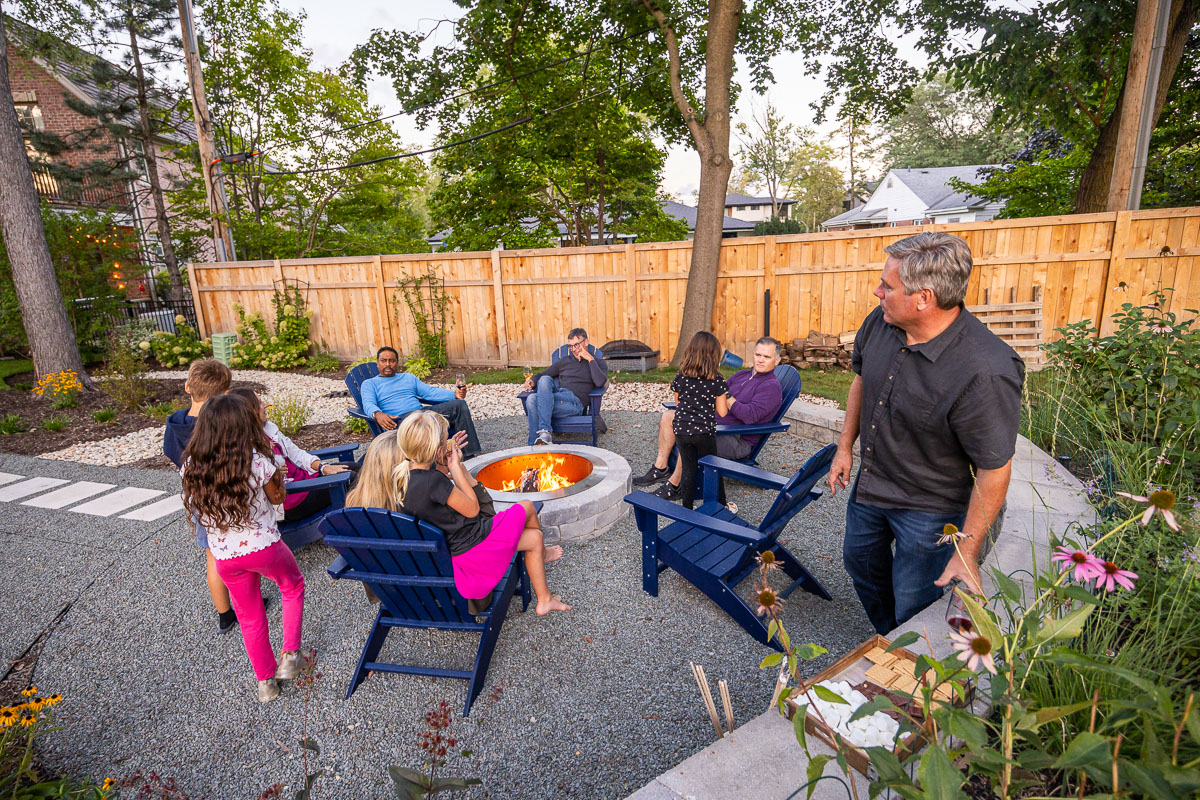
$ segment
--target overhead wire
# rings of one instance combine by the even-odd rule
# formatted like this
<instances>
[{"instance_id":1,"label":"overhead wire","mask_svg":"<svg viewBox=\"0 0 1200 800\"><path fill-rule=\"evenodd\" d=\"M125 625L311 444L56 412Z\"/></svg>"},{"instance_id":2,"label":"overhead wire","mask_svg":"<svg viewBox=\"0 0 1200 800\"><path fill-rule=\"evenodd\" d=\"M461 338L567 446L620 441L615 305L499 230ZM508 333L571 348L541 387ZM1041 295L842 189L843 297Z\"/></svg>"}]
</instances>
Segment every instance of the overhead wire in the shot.
<instances>
[{"instance_id":1,"label":"overhead wire","mask_svg":"<svg viewBox=\"0 0 1200 800\"><path fill-rule=\"evenodd\" d=\"M449 102L505 85L590 55L603 47L643 35L659 29L658 24L595 44L586 50L527 71L420 105L342 128L334 130L330 130L261 147L260 153L286 146L294 145L330 136L334 136L398 117L410 115Z\"/></svg>"},{"instance_id":2,"label":"overhead wire","mask_svg":"<svg viewBox=\"0 0 1200 800\"><path fill-rule=\"evenodd\" d=\"M397 153L370 159L340 165L302 169L265 172L263 177L312 174L339 171L389 161L420 156L478 141L562 111L587 101L616 91L634 82L632 78L622 83L610 86L551 109L527 115L502 126L451 142L420 150Z\"/></svg>"}]
</instances>

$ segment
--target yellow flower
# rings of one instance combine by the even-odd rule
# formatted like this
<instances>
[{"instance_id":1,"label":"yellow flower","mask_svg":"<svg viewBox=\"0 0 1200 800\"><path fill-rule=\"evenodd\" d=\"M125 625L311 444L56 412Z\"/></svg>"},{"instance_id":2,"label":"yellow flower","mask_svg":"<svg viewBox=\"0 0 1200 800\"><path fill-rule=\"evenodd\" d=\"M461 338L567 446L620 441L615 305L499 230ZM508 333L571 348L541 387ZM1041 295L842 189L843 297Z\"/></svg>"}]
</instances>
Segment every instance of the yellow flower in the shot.
<instances>
[{"instance_id":1,"label":"yellow flower","mask_svg":"<svg viewBox=\"0 0 1200 800\"><path fill-rule=\"evenodd\" d=\"M17 721L18 716L14 708L7 707L0 709L0 726L5 727L10 727Z\"/></svg>"},{"instance_id":2,"label":"yellow flower","mask_svg":"<svg viewBox=\"0 0 1200 800\"><path fill-rule=\"evenodd\" d=\"M103 782L101 788L102 791L107 791L113 787L116 782L114 778L108 777Z\"/></svg>"},{"instance_id":3,"label":"yellow flower","mask_svg":"<svg viewBox=\"0 0 1200 800\"><path fill-rule=\"evenodd\" d=\"M27 716L23 716L20 721L21 727L30 727L35 724L37 719L35 715L31 715Z\"/></svg>"},{"instance_id":4,"label":"yellow flower","mask_svg":"<svg viewBox=\"0 0 1200 800\"><path fill-rule=\"evenodd\" d=\"M42 700L44 707L48 708L54 706L62 700L62 694L57 693L44 697Z\"/></svg>"},{"instance_id":5,"label":"yellow flower","mask_svg":"<svg viewBox=\"0 0 1200 800\"><path fill-rule=\"evenodd\" d=\"M22 696L29 697L36 695L38 690L36 686L32 686L27 689L21 692Z\"/></svg>"}]
</instances>

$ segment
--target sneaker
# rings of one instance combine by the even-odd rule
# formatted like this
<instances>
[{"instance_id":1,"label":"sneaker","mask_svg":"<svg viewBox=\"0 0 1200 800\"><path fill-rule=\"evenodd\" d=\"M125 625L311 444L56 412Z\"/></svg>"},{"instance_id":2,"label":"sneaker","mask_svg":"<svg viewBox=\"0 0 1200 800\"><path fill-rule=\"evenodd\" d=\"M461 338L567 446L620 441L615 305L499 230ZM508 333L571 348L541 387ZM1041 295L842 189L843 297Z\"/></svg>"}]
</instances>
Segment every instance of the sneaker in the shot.
<instances>
[{"instance_id":1,"label":"sneaker","mask_svg":"<svg viewBox=\"0 0 1200 800\"><path fill-rule=\"evenodd\" d=\"M669 482L666 482L651 494L657 497L672 501L677 500L680 496L681 492L679 487L675 486Z\"/></svg>"},{"instance_id":2,"label":"sneaker","mask_svg":"<svg viewBox=\"0 0 1200 800\"><path fill-rule=\"evenodd\" d=\"M652 464L648 471L644 474L633 479L633 485L638 486L644 486L656 484L664 480L671 474L671 470L667 468L658 468Z\"/></svg>"},{"instance_id":3,"label":"sneaker","mask_svg":"<svg viewBox=\"0 0 1200 800\"><path fill-rule=\"evenodd\" d=\"M280 696L280 689L277 682L274 678L258 681L257 694L260 703L265 703L270 702L276 699Z\"/></svg>"},{"instance_id":4,"label":"sneaker","mask_svg":"<svg viewBox=\"0 0 1200 800\"><path fill-rule=\"evenodd\" d=\"M551 432L547 430L538 430L537 437L534 443L536 445L553 445L553 440Z\"/></svg>"},{"instance_id":5,"label":"sneaker","mask_svg":"<svg viewBox=\"0 0 1200 800\"><path fill-rule=\"evenodd\" d=\"M275 675L275 680L292 680L298 676L303 668L307 665L307 659L301 655L299 651L281 652L279 659L277 669Z\"/></svg>"},{"instance_id":6,"label":"sneaker","mask_svg":"<svg viewBox=\"0 0 1200 800\"><path fill-rule=\"evenodd\" d=\"M218 612L218 634L227 634L231 632L233 628L237 623L236 613L231 608L228 612Z\"/></svg>"}]
</instances>

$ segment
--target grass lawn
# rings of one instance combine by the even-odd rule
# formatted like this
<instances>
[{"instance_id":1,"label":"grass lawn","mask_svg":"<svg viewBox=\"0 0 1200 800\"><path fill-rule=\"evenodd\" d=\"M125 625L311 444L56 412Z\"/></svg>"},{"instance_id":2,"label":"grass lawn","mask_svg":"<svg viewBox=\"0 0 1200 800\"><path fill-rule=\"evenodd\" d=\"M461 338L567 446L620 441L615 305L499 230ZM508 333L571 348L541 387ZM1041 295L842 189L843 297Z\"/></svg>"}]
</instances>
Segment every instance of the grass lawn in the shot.
<instances>
[{"instance_id":1,"label":"grass lawn","mask_svg":"<svg viewBox=\"0 0 1200 800\"><path fill-rule=\"evenodd\" d=\"M834 400L844 409L849 388L854 376L851 371L814 370L801 371L802 392ZM620 371L610 374L613 383L669 383L677 373L675 367L667 366L641 373L636 371ZM507 369L475 372L469 376L469 382L477 384L523 383L526 372L525 368L516 367ZM738 370L731 368L722 368L722 373L728 378Z\"/></svg>"},{"instance_id":2,"label":"grass lawn","mask_svg":"<svg viewBox=\"0 0 1200 800\"><path fill-rule=\"evenodd\" d=\"M11 388L4 380L13 375L33 371L33 366L32 361L27 359L17 359L13 360L0 361L0 390L7 390Z\"/></svg>"}]
</instances>

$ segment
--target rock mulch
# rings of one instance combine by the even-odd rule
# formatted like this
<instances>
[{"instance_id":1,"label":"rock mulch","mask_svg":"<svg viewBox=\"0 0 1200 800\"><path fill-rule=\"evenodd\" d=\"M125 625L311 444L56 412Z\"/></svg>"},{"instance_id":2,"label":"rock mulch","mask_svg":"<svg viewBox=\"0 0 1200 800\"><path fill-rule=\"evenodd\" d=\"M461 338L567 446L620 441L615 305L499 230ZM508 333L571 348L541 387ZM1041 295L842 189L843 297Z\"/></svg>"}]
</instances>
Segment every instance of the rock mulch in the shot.
<instances>
[{"instance_id":1,"label":"rock mulch","mask_svg":"<svg viewBox=\"0 0 1200 800\"><path fill-rule=\"evenodd\" d=\"M343 380L296 373L276 373L258 370L233 370L234 382L260 384L265 395L276 403L286 397L301 398L313 409L307 426L343 422L347 417L347 407L352 405ZM116 466L141 462L159 455L162 447L162 426L158 425L107 439L77 443L61 449L40 454L40 458L71 461L95 465ZM474 420L479 421L523 414L517 396L522 387L518 384L483 384L470 386L467 398ZM602 408L613 411L653 412L658 410L662 401L670 399L668 385L656 383L612 383L605 395ZM151 372L149 377L161 380L181 380L187 375L180 371ZM836 401L801 394L801 399L837 408ZM447 389L452 386L435 384Z\"/></svg>"}]
</instances>

